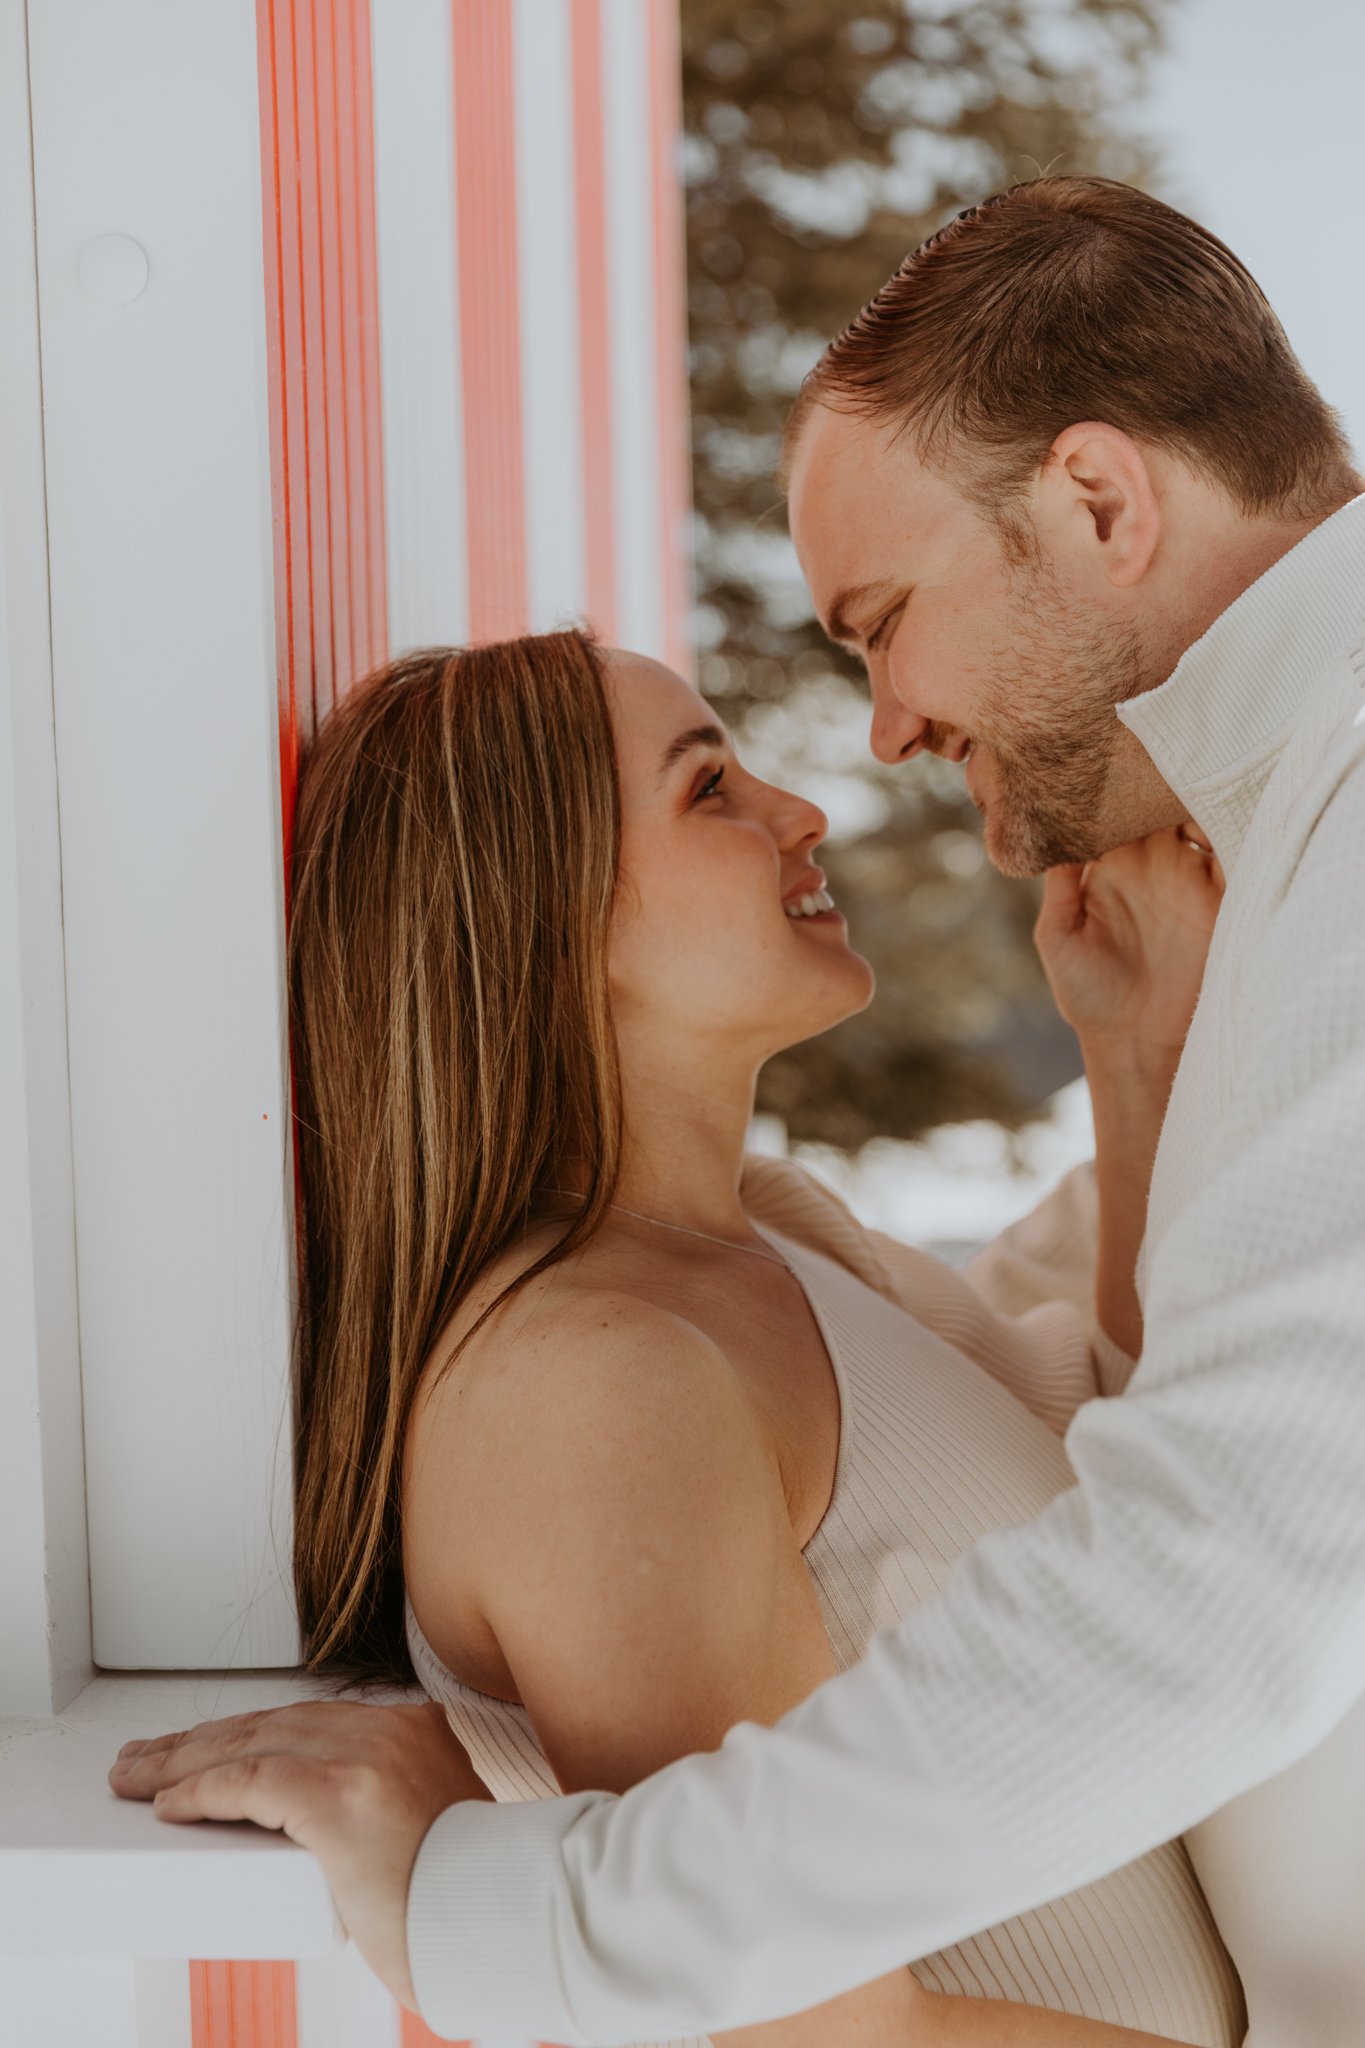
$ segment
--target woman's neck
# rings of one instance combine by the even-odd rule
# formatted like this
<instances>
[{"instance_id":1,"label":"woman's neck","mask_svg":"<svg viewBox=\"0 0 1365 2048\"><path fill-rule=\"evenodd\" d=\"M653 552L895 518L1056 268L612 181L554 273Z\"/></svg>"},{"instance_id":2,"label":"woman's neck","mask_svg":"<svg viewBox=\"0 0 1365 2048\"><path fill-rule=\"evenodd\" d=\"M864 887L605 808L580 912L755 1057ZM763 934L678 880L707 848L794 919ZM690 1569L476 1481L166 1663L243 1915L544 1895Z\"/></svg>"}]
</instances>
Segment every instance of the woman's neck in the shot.
<instances>
[{"instance_id":1,"label":"woman's neck","mask_svg":"<svg viewBox=\"0 0 1365 2048\"><path fill-rule=\"evenodd\" d=\"M739 1197L747 1130L752 1116L756 1075L752 1068L727 1077L710 1068L704 1073L681 1071L673 1063L629 1064L622 1062L624 1133L621 1174L614 1200L617 1205L655 1219L722 1236L741 1238L750 1232Z\"/></svg>"}]
</instances>

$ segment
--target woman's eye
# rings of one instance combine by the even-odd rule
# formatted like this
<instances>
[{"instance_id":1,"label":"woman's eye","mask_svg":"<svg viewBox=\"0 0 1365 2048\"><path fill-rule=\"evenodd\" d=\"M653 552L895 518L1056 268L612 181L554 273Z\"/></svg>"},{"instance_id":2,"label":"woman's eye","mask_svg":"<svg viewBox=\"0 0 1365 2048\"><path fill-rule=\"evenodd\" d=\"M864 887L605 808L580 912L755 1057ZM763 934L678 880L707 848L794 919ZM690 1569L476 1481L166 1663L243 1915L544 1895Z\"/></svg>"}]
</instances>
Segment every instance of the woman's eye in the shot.
<instances>
[{"instance_id":1,"label":"woman's eye","mask_svg":"<svg viewBox=\"0 0 1365 2048\"><path fill-rule=\"evenodd\" d=\"M720 788L723 781L725 770L721 767L699 787L696 796L697 801L720 793Z\"/></svg>"}]
</instances>

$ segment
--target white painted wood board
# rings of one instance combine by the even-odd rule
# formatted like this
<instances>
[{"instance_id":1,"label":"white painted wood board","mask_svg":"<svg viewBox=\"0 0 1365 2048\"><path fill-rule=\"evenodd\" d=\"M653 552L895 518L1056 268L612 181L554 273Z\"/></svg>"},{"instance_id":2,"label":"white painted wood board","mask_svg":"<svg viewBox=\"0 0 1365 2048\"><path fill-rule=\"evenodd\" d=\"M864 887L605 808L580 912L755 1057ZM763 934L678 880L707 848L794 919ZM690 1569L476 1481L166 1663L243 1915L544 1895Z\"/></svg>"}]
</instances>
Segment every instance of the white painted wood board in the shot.
<instances>
[{"instance_id":1,"label":"white painted wood board","mask_svg":"<svg viewBox=\"0 0 1365 2048\"><path fill-rule=\"evenodd\" d=\"M332 1953L345 1941L319 1863L285 1837L246 1825L163 1823L147 1803L122 1800L108 1787L107 1774L122 1743L187 1728L205 1720L324 1695L319 1684L294 1674L101 1675L55 1719L0 1721L0 1957L171 1957L293 1959ZM394 1691L372 1695L376 1700L406 1696Z\"/></svg>"},{"instance_id":2,"label":"white painted wood board","mask_svg":"<svg viewBox=\"0 0 1365 2048\"><path fill-rule=\"evenodd\" d=\"M276 705L255 9L182 7L173 0L47 0L29 16L76 1220L96 1664L122 1668L295 1664L299 1649L288 1584L290 1517L287 1368L292 1218L284 1032L282 850ZM144 253L147 283L130 296L119 279Z\"/></svg>"}]
</instances>

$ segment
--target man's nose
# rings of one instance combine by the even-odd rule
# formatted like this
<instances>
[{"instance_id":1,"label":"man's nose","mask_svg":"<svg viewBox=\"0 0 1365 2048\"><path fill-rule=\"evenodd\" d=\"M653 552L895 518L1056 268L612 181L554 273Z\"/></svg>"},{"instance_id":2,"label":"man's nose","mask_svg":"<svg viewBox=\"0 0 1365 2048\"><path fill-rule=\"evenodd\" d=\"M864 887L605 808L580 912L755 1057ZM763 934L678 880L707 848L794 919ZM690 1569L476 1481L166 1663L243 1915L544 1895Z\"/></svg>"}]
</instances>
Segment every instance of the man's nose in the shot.
<instances>
[{"instance_id":1,"label":"man's nose","mask_svg":"<svg viewBox=\"0 0 1365 2048\"><path fill-rule=\"evenodd\" d=\"M870 738L871 750L878 761L892 765L912 758L924 744L931 722L909 709L898 697L884 678L877 678L873 685L873 714Z\"/></svg>"}]
</instances>

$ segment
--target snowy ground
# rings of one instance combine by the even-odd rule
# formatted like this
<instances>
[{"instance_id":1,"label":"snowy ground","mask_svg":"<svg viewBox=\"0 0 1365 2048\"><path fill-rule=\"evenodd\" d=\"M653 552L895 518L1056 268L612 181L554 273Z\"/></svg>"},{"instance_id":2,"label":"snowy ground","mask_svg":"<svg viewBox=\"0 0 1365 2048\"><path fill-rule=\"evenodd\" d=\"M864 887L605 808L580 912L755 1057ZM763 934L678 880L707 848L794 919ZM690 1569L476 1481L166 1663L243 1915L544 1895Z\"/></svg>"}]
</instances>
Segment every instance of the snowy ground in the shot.
<instances>
[{"instance_id":1,"label":"snowy ground","mask_svg":"<svg viewBox=\"0 0 1365 2048\"><path fill-rule=\"evenodd\" d=\"M756 1117L750 1139L752 1150L797 1159L836 1189L865 1223L958 1261L1033 1206L1071 1166L1093 1155L1093 1122L1087 1085L1081 1078L1052 1097L1048 1117L1013 1134L987 1121L939 1127L922 1141L875 1140L854 1160L829 1147L787 1144L783 1124L773 1117Z\"/></svg>"}]
</instances>

